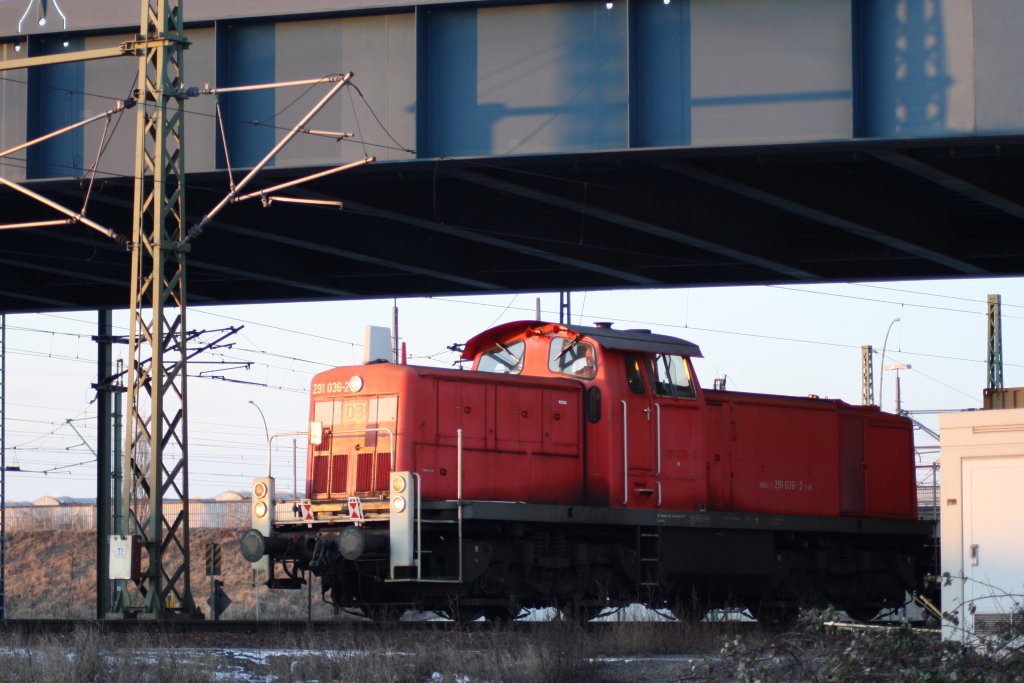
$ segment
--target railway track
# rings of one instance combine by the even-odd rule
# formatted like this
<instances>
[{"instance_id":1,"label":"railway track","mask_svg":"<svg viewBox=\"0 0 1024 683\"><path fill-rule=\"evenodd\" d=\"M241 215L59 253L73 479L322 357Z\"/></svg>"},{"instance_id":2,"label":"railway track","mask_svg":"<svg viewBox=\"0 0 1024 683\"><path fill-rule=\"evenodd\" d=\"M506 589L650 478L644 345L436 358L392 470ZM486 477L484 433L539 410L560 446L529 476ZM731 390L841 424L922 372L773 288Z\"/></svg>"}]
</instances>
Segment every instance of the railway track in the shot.
<instances>
[{"instance_id":1,"label":"railway track","mask_svg":"<svg viewBox=\"0 0 1024 683\"><path fill-rule=\"evenodd\" d=\"M562 621L527 621L501 622L405 621L377 622L352 619L308 622L304 620L162 620L140 619L95 620L83 619L7 619L0 622L0 633L27 635L58 635L93 629L112 634L144 634L163 635L186 634L230 634L259 636L313 633L377 633L431 631L505 631L519 633L543 633L576 626ZM580 624L579 628L590 632L612 631L642 624L644 628L657 630L680 628L680 622L638 622L611 621ZM702 622L699 627L714 632L734 632L749 631L758 628L757 622L730 621L726 622Z\"/></svg>"}]
</instances>

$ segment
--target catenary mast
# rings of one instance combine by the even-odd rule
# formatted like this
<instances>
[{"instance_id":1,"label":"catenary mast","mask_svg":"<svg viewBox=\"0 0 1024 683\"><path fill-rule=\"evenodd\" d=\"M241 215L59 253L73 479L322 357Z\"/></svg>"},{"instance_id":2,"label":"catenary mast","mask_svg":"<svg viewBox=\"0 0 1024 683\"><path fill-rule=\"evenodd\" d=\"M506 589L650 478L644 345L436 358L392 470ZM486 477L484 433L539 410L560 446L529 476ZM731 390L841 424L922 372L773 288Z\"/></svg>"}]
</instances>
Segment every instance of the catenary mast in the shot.
<instances>
[{"instance_id":1,"label":"catenary mast","mask_svg":"<svg viewBox=\"0 0 1024 683\"><path fill-rule=\"evenodd\" d=\"M189 567L186 305L186 245L182 244L185 216L184 119L183 53L188 44L184 35L181 3L176 0L143 0L140 33L153 42L139 52L134 210L133 214L128 386L123 502L126 532L139 536L145 560L142 574L135 578L115 611L159 617L199 616L191 594Z\"/></svg>"}]
</instances>

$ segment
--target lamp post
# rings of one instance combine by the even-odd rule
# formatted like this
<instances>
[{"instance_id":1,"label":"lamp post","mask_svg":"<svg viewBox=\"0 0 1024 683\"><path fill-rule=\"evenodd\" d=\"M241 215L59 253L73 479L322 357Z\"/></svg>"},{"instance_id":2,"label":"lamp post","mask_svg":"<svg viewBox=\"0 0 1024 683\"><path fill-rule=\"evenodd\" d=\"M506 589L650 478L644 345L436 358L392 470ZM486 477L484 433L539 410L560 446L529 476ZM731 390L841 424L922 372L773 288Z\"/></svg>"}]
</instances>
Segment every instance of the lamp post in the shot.
<instances>
[{"instance_id":1,"label":"lamp post","mask_svg":"<svg viewBox=\"0 0 1024 683\"><path fill-rule=\"evenodd\" d=\"M264 427L268 453L268 464L267 477L271 477L271 443L268 426L263 411L252 399L247 402L252 404L260 414ZM257 569L253 569L253 585L255 597L255 608L256 620L259 621L260 607L259 575L261 570ZM275 500L271 499L270 504L272 509Z\"/></svg>"},{"instance_id":2,"label":"lamp post","mask_svg":"<svg viewBox=\"0 0 1024 683\"><path fill-rule=\"evenodd\" d=\"M268 459L267 463L268 467L267 472L267 476L270 477L272 469L272 460L271 441L267 424L263 411L260 408L253 400L247 401L256 408L260 415L264 425Z\"/></svg>"},{"instance_id":3,"label":"lamp post","mask_svg":"<svg viewBox=\"0 0 1024 683\"><path fill-rule=\"evenodd\" d=\"M884 339L881 359L882 369L879 375L879 388L878 392L879 400L878 404L881 409L883 404L882 398L884 385L885 357L887 344L889 335L893 326L898 322L900 322L900 318L897 317L891 321L888 328Z\"/></svg>"},{"instance_id":4,"label":"lamp post","mask_svg":"<svg viewBox=\"0 0 1024 683\"><path fill-rule=\"evenodd\" d=\"M911 369L912 365L904 363L893 363L883 367L883 370L896 371L895 390L895 399L896 413L901 415L901 390L899 370Z\"/></svg>"}]
</instances>

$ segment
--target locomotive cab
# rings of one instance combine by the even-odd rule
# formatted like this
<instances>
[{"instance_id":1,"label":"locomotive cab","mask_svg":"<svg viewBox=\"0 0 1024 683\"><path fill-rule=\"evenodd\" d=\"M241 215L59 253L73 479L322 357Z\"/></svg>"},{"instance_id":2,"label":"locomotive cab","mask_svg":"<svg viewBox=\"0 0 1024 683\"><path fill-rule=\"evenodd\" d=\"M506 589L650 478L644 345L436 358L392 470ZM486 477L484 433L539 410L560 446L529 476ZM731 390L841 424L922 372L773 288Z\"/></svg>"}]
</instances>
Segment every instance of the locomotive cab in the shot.
<instances>
[{"instance_id":1,"label":"locomotive cab","mask_svg":"<svg viewBox=\"0 0 1024 683\"><path fill-rule=\"evenodd\" d=\"M642 330L614 330L608 322L592 327L521 321L498 326L468 341L462 358L474 361L473 367L477 372L572 378L586 386L586 503L614 507L704 509L709 498L707 472L696 464L704 439L699 416L704 401L690 359L702 356L698 346L687 341Z\"/></svg>"}]
</instances>

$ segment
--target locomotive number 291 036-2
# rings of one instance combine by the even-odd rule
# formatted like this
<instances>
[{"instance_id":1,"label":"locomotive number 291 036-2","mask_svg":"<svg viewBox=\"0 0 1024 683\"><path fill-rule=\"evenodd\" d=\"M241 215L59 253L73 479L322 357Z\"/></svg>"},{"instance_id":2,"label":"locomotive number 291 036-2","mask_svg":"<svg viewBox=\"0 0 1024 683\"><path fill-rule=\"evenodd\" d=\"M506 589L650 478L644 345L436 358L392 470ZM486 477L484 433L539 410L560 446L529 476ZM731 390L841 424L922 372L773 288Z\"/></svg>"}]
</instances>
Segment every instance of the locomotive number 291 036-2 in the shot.
<instances>
[{"instance_id":1,"label":"locomotive number 291 036-2","mask_svg":"<svg viewBox=\"0 0 1024 683\"><path fill-rule=\"evenodd\" d=\"M348 382L320 382L318 383L313 383L311 393L314 395L349 393L351 390Z\"/></svg>"}]
</instances>

